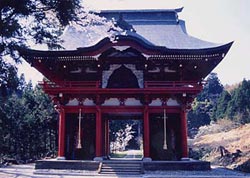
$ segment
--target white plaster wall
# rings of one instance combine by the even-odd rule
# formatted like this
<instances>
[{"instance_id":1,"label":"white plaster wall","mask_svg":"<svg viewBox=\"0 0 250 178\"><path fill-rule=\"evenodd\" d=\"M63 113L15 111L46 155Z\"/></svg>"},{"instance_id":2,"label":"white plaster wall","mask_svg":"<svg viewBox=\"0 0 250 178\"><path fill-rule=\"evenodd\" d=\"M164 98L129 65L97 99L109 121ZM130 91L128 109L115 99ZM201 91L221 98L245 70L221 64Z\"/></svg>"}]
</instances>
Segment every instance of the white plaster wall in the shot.
<instances>
[{"instance_id":1,"label":"white plaster wall","mask_svg":"<svg viewBox=\"0 0 250 178\"><path fill-rule=\"evenodd\" d=\"M128 106L142 106L141 102L139 102L141 101L134 98L127 98L125 102L125 105Z\"/></svg>"},{"instance_id":2,"label":"white plaster wall","mask_svg":"<svg viewBox=\"0 0 250 178\"><path fill-rule=\"evenodd\" d=\"M71 100L69 100L69 102L65 105L68 106L75 106L79 105L79 101L75 98Z\"/></svg>"},{"instance_id":3,"label":"white plaster wall","mask_svg":"<svg viewBox=\"0 0 250 178\"><path fill-rule=\"evenodd\" d=\"M105 102L101 105L104 106L119 106L120 104L119 100L116 98L111 98L107 100L105 100Z\"/></svg>"},{"instance_id":4,"label":"white plaster wall","mask_svg":"<svg viewBox=\"0 0 250 178\"><path fill-rule=\"evenodd\" d=\"M159 98L152 100L152 102L148 105L151 106L161 106L162 104L162 100L161 102L160 98Z\"/></svg>"},{"instance_id":5,"label":"white plaster wall","mask_svg":"<svg viewBox=\"0 0 250 178\"><path fill-rule=\"evenodd\" d=\"M108 83L109 78L112 74L114 71L115 70L119 68L120 67L122 66L118 64L112 64L111 66L110 64L110 69L108 70L104 70L102 73L102 88L106 88Z\"/></svg>"},{"instance_id":6,"label":"white plaster wall","mask_svg":"<svg viewBox=\"0 0 250 178\"><path fill-rule=\"evenodd\" d=\"M95 104L93 100L86 98L83 103L84 106L95 106Z\"/></svg>"},{"instance_id":7,"label":"white plaster wall","mask_svg":"<svg viewBox=\"0 0 250 178\"><path fill-rule=\"evenodd\" d=\"M167 102L167 106L180 106L180 105L177 100L173 99L174 98L169 98Z\"/></svg>"}]
</instances>

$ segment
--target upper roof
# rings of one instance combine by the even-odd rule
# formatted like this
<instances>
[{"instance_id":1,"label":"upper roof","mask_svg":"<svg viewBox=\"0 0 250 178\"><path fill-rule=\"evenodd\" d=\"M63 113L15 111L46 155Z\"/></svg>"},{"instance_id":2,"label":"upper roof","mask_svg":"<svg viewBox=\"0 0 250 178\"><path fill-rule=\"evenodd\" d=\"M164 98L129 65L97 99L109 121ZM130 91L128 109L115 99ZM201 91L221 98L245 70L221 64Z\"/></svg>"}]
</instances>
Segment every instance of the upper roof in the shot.
<instances>
[{"instance_id":1,"label":"upper roof","mask_svg":"<svg viewBox=\"0 0 250 178\"><path fill-rule=\"evenodd\" d=\"M178 19L178 13L182 11L183 7L178 9L164 9L142 10L104 10L99 13L99 15L108 19L109 20L114 20L120 28L123 28L126 32L118 35L130 36L139 38L150 45L156 46L160 46L165 47L171 49L201 49L212 48L221 46L221 44L212 43L191 36L187 34L185 25L185 21ZM91 46L95 44L100 41L107 36L102 36L94 31L80 31L73 27L75 26L69 26L62 37L65 41L64 46L67 49L75 49L81 47L86 47ZM98 26L99 30L105 27Z\"/></svg>"},{"instance_id":2,"label":"upper roof","mask_svg":"<svg viewBox=\"0 0 250 178\"><path fill-rule=\"evenodd\" d=\"M101 11L99 15L109 19L113 18L117 26L124 30L108 29L106 25L93 24L93 30L89 29L82 31L72 26L68 27L63 36L65 42L64 46L66 50L58 51L45 51L25 49L20 49L19 52L28 62L52 81L60 81L64 80L73 81L87 80L92 81L100 80L100 72L109 68L111 63L120 64L133 64L137 66L138 70L145 70L144 76L146 81L155 80L165 80L169 81L176 80L198 81L202 80L220 63L227 53L233 42L223 45L207 42L187 35L184 21L178 19L178 14L182 9L158 10L111 10ZM100 32L113 31L116 39L112 41L109 37L107 33L100 34Z\"/></svg>"}]
</instances>

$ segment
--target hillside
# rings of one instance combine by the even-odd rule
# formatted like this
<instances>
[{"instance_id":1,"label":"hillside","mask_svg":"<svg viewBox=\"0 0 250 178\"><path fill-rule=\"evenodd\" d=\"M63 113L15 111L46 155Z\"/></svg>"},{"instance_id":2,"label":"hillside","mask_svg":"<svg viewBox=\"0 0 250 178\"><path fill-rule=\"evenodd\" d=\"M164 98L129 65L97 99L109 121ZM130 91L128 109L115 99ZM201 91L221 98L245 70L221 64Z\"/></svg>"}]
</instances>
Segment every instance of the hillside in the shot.
<instances>
[{"instance_id":1,"label":"hillside","mask_svg":"<svg viewBox=\"0 0 250 178\"><path fill-rule=\"evenodd\" d=\"M190 145L193 151L198 153L202 160L210 161L212 164L224 166L232 169L236 168L244 163L249 162L250 154L250 124L246 124L240 126L236 128L228 129L225 131L221 131L217 133L206 133L196 137L195 139L191 140ZM216 125L212 126L209 126L211 130L211 127L216 127Z\"/></svg>"}]
</instances>

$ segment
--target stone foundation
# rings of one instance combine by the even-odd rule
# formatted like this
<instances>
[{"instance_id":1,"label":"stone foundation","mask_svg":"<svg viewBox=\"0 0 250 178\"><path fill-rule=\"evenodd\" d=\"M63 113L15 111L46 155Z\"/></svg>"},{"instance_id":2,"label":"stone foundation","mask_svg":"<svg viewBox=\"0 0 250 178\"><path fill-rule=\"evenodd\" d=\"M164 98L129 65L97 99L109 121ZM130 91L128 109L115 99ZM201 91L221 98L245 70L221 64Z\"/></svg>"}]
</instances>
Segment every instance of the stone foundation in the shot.
<instances>
[{"instance_id":1,"label":"stone foundation","mask_svg":"<svg viewBox=\"0 0 250 178\"><path fill-rule=\"evenodd\" d=\"M138 162L142 163L143 169L145 171L159 171L174 170L178 170L199 171L207 171L211 169L210 164L210 162L199 161L193 160L189 160L191 161L132 161L134 162ZM41 160L36 162L35 169L62 169L79 170L98 171L101 161L91 161L71 160ZM123 160L114 161L118 163L121 162L126 162Z\"/></svg>"}]
</instances>

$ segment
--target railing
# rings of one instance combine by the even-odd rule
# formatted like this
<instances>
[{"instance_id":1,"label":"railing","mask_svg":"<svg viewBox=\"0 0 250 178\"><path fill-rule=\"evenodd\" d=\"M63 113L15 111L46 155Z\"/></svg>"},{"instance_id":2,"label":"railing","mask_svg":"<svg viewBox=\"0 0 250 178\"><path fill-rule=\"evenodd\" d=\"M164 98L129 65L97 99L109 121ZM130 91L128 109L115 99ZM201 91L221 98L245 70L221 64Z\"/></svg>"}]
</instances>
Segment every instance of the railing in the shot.
<instances>
[{"instance_id":1,"label":"railing","mask_svg":"<svg viewBox=\"0 0 250 178\"><path fill-rule=\"evenodd\" d=\"M100 86L100 82L98 81L67 81L67 82L65 81L61 82L63 81L57 82L52 82L42 81L44 82L39 82L39 86L40 85L44 88L63 88L61 87L68 88L99 88Z\"/></svg>"},{"instance_id":2,"label":"railing","mask_svg":"<svg viewBox=\"0 0 250 178\"><path fill-rule=\"evenodd\" d=\"M196 82L190 81L145 81L144 85L146 89L147 88L178 88L183 87L188 88L201 87L201 84Z\"/></svg>"},{"instance_id":3,"label":"railing","mask_svg":"<svg viewBox=\"0 0 250 178\"><path fill-rule=\"evenodd\" d=\"M47 89L66 88L92 88L94 89L101 88L100 81L70 81L50 82L44 81L39 83L43 88ZM190 81L145 81L144 83L144 87L145 89L162 88L198 88L202 87L202 84L196 82Z\"/></svg>"}]
</instances>

